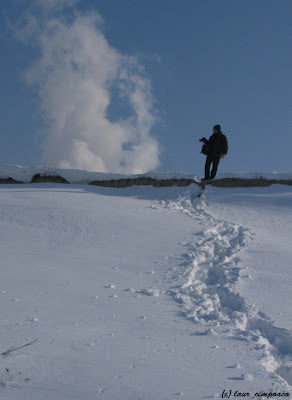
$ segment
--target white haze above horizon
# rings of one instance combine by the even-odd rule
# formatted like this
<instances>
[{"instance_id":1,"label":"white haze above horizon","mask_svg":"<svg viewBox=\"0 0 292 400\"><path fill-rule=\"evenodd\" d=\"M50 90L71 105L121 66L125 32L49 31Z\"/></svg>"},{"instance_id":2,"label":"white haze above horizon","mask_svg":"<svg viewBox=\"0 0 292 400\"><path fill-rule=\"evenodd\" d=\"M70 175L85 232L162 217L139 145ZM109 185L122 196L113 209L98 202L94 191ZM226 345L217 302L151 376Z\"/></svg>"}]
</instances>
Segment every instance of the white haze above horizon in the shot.
<instances>
[{"instance_id":1,"label":"white haze above horizon","mask_svg":"<svg viewBox=\"0 0 292 400\"><path fill-rule=\"evenodd\" d=\"M83 14L73 8L75 2L45 2L41 1L36 8L41 7L42 18L36 18L32 7L17 28L18 37L27 43L36 45L39 51L39 57L30 64L25 74L26 82L37 90L46 126L43 144L43 163L62 168L73 168L104 172L135 173L144 173L157 167L159 163L159 144L150 134L152 126L157 122L150 81L143 67L135 57L122 54L110 45L101 30L102 20L98 13L94 12ZM117 99L128 111L126 116L109 118L108 111L112 101L113 90ZM64 10L62 7L71 7L72 17L67 20L61 15Z\"/></svg>"}]
</instances>

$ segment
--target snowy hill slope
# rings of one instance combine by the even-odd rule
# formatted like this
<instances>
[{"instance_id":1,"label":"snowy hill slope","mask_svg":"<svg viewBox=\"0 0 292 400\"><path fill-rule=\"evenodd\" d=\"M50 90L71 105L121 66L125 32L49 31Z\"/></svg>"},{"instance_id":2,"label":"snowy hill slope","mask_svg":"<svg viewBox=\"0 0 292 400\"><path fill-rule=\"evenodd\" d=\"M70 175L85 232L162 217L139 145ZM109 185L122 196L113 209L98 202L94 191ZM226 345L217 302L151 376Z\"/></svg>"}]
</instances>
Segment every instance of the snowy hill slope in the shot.
<instances>
[{"instance_id":1,"label":"snowy hill slope","mask_svg":"<svg viewBox=\"0 0 292 400\"><path fill-rule=\"evenodd\" d=\"M196 184L185 188L132 187L125 190L78 185L26 184L24 185L0 185L1 317L1 352L39 338L36 343L1 357L0 382L0 397L8 400L29 399L50 399L161 400L181 397L185 399L222 398L223 390L249 393L250 398L264 398L259 394L267 392L288 393L291 385L291 272L291 222L292 192L289 186L276 185L266 188L225 189L209 187L203 191Z\"/></svg>"}]
</instances>

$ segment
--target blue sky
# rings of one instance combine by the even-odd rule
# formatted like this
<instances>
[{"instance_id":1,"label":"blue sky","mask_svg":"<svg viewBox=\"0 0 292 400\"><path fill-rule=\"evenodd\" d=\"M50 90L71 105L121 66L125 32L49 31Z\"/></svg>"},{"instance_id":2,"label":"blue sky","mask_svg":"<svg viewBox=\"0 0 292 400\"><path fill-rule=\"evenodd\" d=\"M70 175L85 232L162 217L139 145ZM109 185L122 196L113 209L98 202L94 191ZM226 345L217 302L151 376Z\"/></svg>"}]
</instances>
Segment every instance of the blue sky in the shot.
<instances>
[{"instance_id":1,"label":"blue sky","mask_svg":"<svg viewBox=\"0 0 292 400\"><path fill-rule=\"evenodd\" d=\"M27 165L48 163L88 168L114 170L125 165L134 172L153 168L162 171L183 171L202 176L205 157L200 154L200 137L211 135L213 125L220 123L229 141L229 154L219 165L219 172L263 172L268 171L291 172L291 128L289 111L291 81L288 72L291 68L290 40L291 1L206 0L202 1L118 0L83 0L61 10L51 9L49 18L40 6L35 6L33 1L15 0L3 0L0 17L0 49L1 53L0 76L1 87L0 102L0 127L2 140L0 162ZM113 76L104 76L104 70L97 75L83 62L77 67L85 71L88 82L99 81L101 74L104 80L92 95L97 108L109 98L109 104L105 107L110 126L106 120L92 118L85 128L87 133L79 138L76 129L89 106L81 96L75 99L72 107L82 104L74 118L67 115L68 123L55 135L61 116L57 112L63 105L57 92L59 84L52 88L47 84L60 75L61 64L54 64L56 75L45 76L48 65L37 63L47 50L38 43L39 37L50 39L58 52L57 43L65 25L67 32L77 17L87 16L97 12L103 21L95 21L97 34L103 37L106 44L104 52L90 61L98 70L109 53L124 59L118 62L112 60L104 69L114 68ZM19 28L28 12L42 23L25 41L19 40ZM56 17L63 23L53 42L46 25ZM135 79L124 78L124 95L120 94L118 71L124 68L124 76L134 73ZM92 43L91 53L96 52L94 33L91 24L87 31ZM70 152L64 147L74 137L75 143ZM64 107L68 110L72 96L64 98ZM77 92L85 86L79 74ZM93 138L96 123L100 138ZM97 94L107 85L108 93ZM41 71L41 79L31 76ZM125 57L135 59L134 66ZM84 35L83 45L89 41ZM107 139L112 136L113 146ZM79 29L85 20L80 20ZM31 78L28 84L27 73ZM127 128L131 134L127 137ZM88 165L86 159L92 159Z\"/></svg>"}]
</instances>

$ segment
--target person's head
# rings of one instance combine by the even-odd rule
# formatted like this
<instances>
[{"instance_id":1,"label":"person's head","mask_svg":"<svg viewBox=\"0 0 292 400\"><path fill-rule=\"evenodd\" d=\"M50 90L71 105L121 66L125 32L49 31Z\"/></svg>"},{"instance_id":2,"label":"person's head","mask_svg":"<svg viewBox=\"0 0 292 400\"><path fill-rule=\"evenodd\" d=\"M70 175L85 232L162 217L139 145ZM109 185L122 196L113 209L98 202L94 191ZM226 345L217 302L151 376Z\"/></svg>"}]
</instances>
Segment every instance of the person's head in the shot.
<instances>
[{"instance_id":1,"label":"person's head","mask_svg":"<svg viewBox=\"0 0 292 400\"><path fill-rule=\"evenodd\" d=\"M221 126L219 125L215 125L213 128L213 133L220 132L221 132Z\"/></svg>"}]
</instances>

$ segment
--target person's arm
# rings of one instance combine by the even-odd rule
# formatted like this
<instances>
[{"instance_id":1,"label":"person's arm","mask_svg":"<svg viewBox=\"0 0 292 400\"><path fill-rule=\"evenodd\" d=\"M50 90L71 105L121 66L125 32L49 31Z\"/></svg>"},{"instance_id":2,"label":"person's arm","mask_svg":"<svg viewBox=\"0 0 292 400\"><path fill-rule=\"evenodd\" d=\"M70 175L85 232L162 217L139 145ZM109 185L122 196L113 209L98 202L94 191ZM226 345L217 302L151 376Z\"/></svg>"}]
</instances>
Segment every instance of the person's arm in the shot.
<instances>
[{"instance_id":1,"label":"person's arm","mask_svg":"<svg viewBox=\"0 0 292 400\"><path fill-rule=\"evenodd\" d=\"M228 151L228 143L227 139L225 135L223 135L222 146L222 157L223 159L226 155Z\"/></svg>"}]
</instances>

